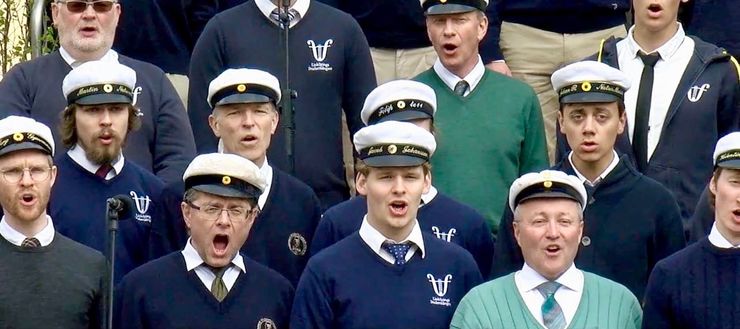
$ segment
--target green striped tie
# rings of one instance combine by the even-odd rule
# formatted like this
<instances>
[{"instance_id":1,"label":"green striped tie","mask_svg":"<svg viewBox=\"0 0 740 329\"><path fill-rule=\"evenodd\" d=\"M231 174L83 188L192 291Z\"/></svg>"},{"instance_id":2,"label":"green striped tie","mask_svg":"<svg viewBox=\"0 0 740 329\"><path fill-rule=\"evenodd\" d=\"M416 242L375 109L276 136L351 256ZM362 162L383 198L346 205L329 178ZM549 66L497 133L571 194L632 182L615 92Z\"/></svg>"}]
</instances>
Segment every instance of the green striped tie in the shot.
<instances>
[{"instance_id":1,"label":"green striped tie","mask_svg":"<svg viewBox=\"0 0 740 329\"><path fill-rule=\"evenodd\" d=\"M210 268L216 276L211 285L211 291L215 298L220 302L225 298L228 292L225 284L223 280L223 276L225 272L229 267L214 268Z\"/></svg>"},{"instance_id":2,"label":"green striped tie","mask_svg":"<svg viewBox=\"0 0 740 329\"><path fill-rule=\"evenodd\" d=\"M565 329L566 323L562 310L554 297L555 292L560 288L561 284L552 281L548 281L537 287L537 289L545 299L545 300L541 308L544 325L549 329Z\"/></svg>"}]
</instances>

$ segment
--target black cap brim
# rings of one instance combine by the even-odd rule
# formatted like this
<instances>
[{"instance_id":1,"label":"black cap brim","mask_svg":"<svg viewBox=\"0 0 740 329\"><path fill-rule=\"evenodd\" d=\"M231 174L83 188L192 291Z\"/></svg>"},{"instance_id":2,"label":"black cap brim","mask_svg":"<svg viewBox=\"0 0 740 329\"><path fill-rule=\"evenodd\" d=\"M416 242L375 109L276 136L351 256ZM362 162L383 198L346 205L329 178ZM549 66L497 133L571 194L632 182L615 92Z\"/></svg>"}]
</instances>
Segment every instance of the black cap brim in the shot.
<instances>
[{"instance_id":1,"label":"black cap brim","mask_svg":"<svg viewBox=\"0 0 740 329\"><path fill-rule=\"evenodd\" d=\"M235 94L225 97L217 102L214 106L233 104L254 103L261 103L274 102L275 100L269 97L262 94L246 93L241 93L239 94Z\"/></svg>"},{"instance_id":2,"label":"black cap brim","mask_svg":"<svg viewBox=\"0 0 740 329\"><path fill-rule=\"evenodd\" d=\"M407 110L405 111L398 111L390 114L379 119L376 123L379 123L389 121L407 121L421 119L432 119L432 116L428 113L420 111Z\"/></svg>"},{"instance_id":3,"label":"black cap brim","mask_svg":"<svg viewBox=\"0 0 740 329\"><path fill-rule=\"evenodd\" d=\"M730 169L740 169L740 159L736 159L734 160L729 160L723 161L717 164L717 167L725 168Z\"/></svg>"},{"instance_id":4,"label":"black cap brim","mask_svg":"<svg viewBox=\"0 0 740 329\"><path fill-rule=\"evenodd\" d=\"M132 98L123 95L112 93L106 94L96 94L85 96L74 101L75 104L82 105L87 105L110 104L119 103L132 104Z\"/></svg>"},{"instance_id":5,"label":"black cap brim","mask_svg":"<svg viewBox=\"0 0 740 329\"><path fill-rule=\"evenodd\" d=\"M365 158L363 161L367 166L372 167L406 167L419 166L426 162L426 160L418 157L403 155L385 155L381 156L376 156Z\"/></svg>"},{"instance_id":6,"label":"black cap brim","mask_svg":"<svg viewBox=\"0 0 740 329\"><path fill-rule=\"evenodd\" d=\"M440 4L429 7L425 13L425 15L433 15L452 14L465 13L477 10L479 10L478 8L470 6L458 4Z\"/></svg>"},{"instance_id":7,"label":"black cap brim","mask_svg":"<svg viewBox=\"0 0 740 329\"><path fill-rule=\"evenodd\" d=\"M0 149L0 156L8 154L12 152L24 150L38 150L44 154L51 155L49 152L40 145L30 142L24 142L22 143L12 144Z\"/></svg>"},{"instance_id":8,"label":"black cap brim","mask_svg":"<svg viewBox=\"0 0 740 329\"><path fill-rule=\"evenodd\" d=\"M543 191L544 192L534 193L522 198L519 201L520 204L528 200L534 199L545 198L561 198L568 199L572 200L576 202L580 205L582 205L581 200L580 200L572 195L564 192L550 191L547 192Z\"/></svg>"},{"instance_id":9,"label":"black cap brim","mask_svg":"<svg viewBox=\"0 0 740 329\"><path fill-rule=\"evenodd\" d=\"M621 98L613 94L596 92L583 92L579 93L575 93L565 96L560 99L560 104L579 103L607 103L616 102L622 100Z\"/></svg>"},{"instance_id":10,"label":"black cap brim","mask_svg":"<svg viewBox=\"0 0 740 329\"><path fill-rule=\"evenodd\" d=\"M256 196L237 189L226 187L222 185L215 185L203 184L201 185L192 186L192 188L198 191L215 195L226 197L238 198L249 199L258 199L259 195Z\"/></svg>"}]
</instances>

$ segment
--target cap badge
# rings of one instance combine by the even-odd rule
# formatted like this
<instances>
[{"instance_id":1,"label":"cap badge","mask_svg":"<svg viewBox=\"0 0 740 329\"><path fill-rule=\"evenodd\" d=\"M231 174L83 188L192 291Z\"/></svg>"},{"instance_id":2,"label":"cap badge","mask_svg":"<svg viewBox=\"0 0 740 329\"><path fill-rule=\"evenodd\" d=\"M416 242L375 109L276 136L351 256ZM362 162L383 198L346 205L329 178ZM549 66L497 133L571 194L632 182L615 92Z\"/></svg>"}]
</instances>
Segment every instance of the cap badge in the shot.
<instances>
[{"instance_id":1,"label":"cap badge","mask_svg":"<svg viewBox=\"0 0 740 329\"><path fill-rule=\"evenodd\" d=\"M389 145L387 149L389 154L395 154L397 151L397 146L393 144Z\"/></svg>"},{"instance_id":2,"label":"cap badge","mask_svg":"<svg viewBox=\"0 0 740 329\"><path fill-rule=\"evenodd\" d=\"M553 184L551 178L552 180L551 174L547 172L543 173L542 174L544 180L543 185L546 188L551 188Z\"/></svg>"},{"instance_id":3,"label":"cap badge","mask_svg":"<svg viewBox=\"0 0 740 329\"><path fill-rule=\"evenodd\" d=\"M223 176L222 179L222 183L225 185L229 185L231 182L231 177L229 176Z\"/></svg>"},{"instance_id":4,"label":"cap badge","mask_svg":"<svg viewBox=\"0 0 740 329\"><path fill-rule=\"evenodd\" d=\"M401 100L396 103L398 104L396 104L399 109L404 109L406 107L406 103L402 100Z\"/></svg>"},{"instance_id":5,"label":"cap badge","mask_svg":"<svg viewBox=\"0 0 740 329\"><path fill-rule=\"evenodd\" d=\"M586 92L588 92L590 91L592 86L591 86L590 82L586 81L581 84L581 89Z\"/></svg>"},{"instance_id":6,"label":"cap badge","mask_svg":"<svg viewBox=\"0 0 740 329\"><path fill-rule=\"evenodd\" d=\"M440 0L440 3L445 3L448 1L446 0Z\"/></svg>"},{"instance_id":7,"label":"cap badge","mask_svg":"<svg viewBox=\"0 0 740 329\"><path fill-rule=\"evenodd\" d=\"M106 84L103 86L103 90L107 93L109 93L113 91L113 86L110 84Z\"/></svg>"},{"instance_id":8,"label":"cap badge","mask_svg":"<svg viewBox=\"0 0 740 329\"><path fill-rule=\"evenodd\" d=\"M245 92L246 90L247 89L245 84L239 84L237 87L237 91L241 93Z\"/></svg>"},{"instance_id":9,"label":"cap badge","mask_svg":"<svg viewBox=\"0 0 740 329\"><path fill-rule=\"evenodd\" d=\"M22 133L18 132L13 134L13 140L17 142L19 142L23 140L24 139L24 135Z\"/></svg>"}]
</instances>

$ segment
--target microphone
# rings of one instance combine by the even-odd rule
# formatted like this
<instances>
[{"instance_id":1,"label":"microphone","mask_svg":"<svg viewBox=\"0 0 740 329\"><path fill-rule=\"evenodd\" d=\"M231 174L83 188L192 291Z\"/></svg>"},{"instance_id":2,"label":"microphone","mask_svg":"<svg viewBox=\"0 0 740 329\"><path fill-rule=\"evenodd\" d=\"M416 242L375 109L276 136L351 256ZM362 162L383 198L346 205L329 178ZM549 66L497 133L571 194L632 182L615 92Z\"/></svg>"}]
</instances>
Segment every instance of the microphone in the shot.
<instances>
[{"instance_id":1,"label":"microphone","mask_svg":"<svg viewBox=\"0 0 740 329\"><path fill-rule=\"evenodd\" d=\"M118 215L118 219L125 219L129 218L131 213L135 206L134 201L127 195L121 194L107 199L107 204L110 210L115 211Z\"/></svg>"}]
</instances>

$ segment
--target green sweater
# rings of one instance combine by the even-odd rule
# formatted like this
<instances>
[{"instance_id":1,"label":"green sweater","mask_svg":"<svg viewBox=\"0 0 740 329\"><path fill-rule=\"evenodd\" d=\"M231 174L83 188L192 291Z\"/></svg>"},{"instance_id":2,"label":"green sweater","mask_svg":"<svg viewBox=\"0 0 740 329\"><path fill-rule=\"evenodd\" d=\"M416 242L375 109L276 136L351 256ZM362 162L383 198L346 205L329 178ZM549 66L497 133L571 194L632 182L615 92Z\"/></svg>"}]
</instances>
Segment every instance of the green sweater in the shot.
<instances>
[{"instance_id":1,"label":"green sweater","mask_svg":"<svg viewBox=\"0 0 740 329\"><path fill-rule=\"evenodd\" d=\"M543 328L529 311L517 289L514 280L514 272L506 276L485 283L474 288L462 299L452 319L450 329L509 329L513 328L522 329L539 329ZM584 288L580 303L570 324L567 328L572 329L598 328L603 329L641 329L642 311L636 297L625 287L615 282L588 272L584 272Z\"/></svg>"},{"instance_id":2,"label":"green sweater","mask_svg":"<svg viewBox=\"0 0 740 329\"><path fill-rule=\"evenodd\" d=\"M432 87L436 91L438 109L435 115L437 149L432 159L434 184L439 190L455 199L471 206L484 215L493 232L497 231L499 222L505 208L509 187L514 180L523 174L548 168L548 164L543 121L538 99L532 88L520 81L486 70L480 82L468 96L462 97L456 95L446 86L432 68L418 75L415 79Z\"/></svg>"}]
</instances>

